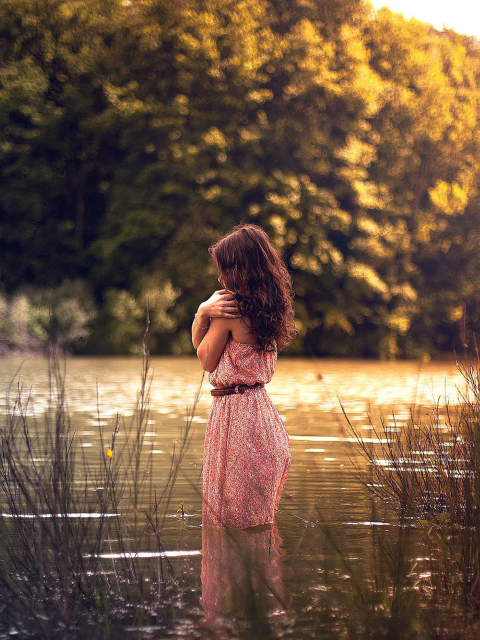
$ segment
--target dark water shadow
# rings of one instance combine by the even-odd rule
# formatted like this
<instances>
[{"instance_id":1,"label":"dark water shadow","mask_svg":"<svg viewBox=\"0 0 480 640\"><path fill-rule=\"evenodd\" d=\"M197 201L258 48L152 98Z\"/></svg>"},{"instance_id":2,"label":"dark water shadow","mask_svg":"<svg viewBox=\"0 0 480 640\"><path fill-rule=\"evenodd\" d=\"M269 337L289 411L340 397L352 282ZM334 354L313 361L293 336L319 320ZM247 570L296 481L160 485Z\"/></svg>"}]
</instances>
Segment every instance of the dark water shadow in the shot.
<instances>
[{"instance_id":1,"label":"dark water shadow","mask_svg":"<svg viewBox=\"0 0 480 640\"><path fill-rule=\"evenodd\" d=\"M257 527L243 530L211 527L204 527L202 533L202 567L201 571L202 591L200 602L204 612L202 626L208 629L214 638L230 638L233 630L238 637L259 638L267 639L277 637L279 630L287 628L293 619L290 610L292 597L285 585L288 570L285 565L286 553L281 547L282 541L276 524L268 527Z\"/></svg>"}]
</instances>

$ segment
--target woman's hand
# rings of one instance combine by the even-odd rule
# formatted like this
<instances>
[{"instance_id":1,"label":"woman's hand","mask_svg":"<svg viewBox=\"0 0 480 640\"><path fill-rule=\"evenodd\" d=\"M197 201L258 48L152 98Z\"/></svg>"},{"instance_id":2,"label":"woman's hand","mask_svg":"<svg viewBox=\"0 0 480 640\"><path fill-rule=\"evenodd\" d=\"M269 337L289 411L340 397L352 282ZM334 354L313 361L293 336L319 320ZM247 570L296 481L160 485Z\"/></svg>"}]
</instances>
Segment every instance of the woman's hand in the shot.
<instances>
[{"instance_id":1,"label":"woman's hand","mask_svg":"<svg viewBox=\"0 0 480 640\"><path fill-rule=\"evenodd\" d=\"M226 289L222 289L214 292L208 300L200 304L196 315L196 319L192 324L192 342L195 349L197 350L208 332L211 318L236 318L240 317L239 311L234 293Z\"/></svg>"},{"instance_id":2,"label":"woman's hand","mask_svg":"<svg viewBox=\"0 0 480 640\"><path fill-rule=\"evenodd\" d=\"M197 315L200 325L208 324L208 318L235 318L240 317L239 311L234 293L226 289L222 289L214 292L208 300L200 304Z\"/></svg>"}]
</instances>

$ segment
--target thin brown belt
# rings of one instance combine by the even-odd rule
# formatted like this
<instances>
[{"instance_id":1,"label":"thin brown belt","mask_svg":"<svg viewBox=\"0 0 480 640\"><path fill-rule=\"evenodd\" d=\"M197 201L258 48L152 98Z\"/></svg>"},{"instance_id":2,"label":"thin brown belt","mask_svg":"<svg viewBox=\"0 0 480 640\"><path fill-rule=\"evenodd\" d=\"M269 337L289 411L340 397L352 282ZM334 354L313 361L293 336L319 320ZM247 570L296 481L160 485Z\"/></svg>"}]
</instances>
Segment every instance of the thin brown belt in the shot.
<instances>
[{"instance_id":1,"label":"thin brown belt","mask_svg":"<svg viewBox=\"0 0 480 640\"><path fill-rule=\"evenodd\" d=\"M258 383L258 382L253 385L249 385L243 384L235 385L230 387L218 388L211 390L211 396L220 396L234 394L243 394L248 389L259 388L264 387L264 383Z\"/></svg>"}]
</instances>

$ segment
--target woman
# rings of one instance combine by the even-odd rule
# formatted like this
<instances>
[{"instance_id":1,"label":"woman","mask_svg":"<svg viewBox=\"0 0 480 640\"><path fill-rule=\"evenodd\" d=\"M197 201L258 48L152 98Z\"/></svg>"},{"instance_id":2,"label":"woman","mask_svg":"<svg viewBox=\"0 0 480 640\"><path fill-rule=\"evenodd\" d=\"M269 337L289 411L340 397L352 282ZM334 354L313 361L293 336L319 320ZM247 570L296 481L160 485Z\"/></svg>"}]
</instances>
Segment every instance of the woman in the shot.
<instances>
[{"instance_id":1,"label":"woman","mask_svg":"<svg viewBox=\"0 0 480 640\"><path fill-rule=\"evenodd\" d=\"M287 345L295 334L291 279L279 253L273 246L267 234L257 225L243 224L237 226L208 249L216 265L222 289L200 305L192 326L192 341L204 370L209 371L209 381L215 388L205 438L203 469L203 524L243 529L260 525L272 525L290 466L290 448L285 426L264 387L272 378L277 358L277 350Z\"/></svg>"}]
</instances>

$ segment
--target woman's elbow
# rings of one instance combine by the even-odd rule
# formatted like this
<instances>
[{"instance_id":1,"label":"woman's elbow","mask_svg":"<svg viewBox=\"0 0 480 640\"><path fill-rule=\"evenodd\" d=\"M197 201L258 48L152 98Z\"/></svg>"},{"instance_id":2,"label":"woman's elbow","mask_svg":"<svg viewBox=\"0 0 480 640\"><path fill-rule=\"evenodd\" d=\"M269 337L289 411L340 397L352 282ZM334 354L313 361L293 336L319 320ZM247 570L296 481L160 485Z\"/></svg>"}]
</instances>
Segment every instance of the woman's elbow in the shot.
<instances>
[{"instance_id":1,"label":"woman's elbow","mask_svg":"<svg viewBox=\"0 0 480 640\"><path fill-rule=\"evenodd\" d=\"M209 373L213 372L216 367L216 364L215 366L209 365L205 362L200 359L200 362L203 370Z\"/></svg>"},{"instance_id":2,"label":"woman's elbow","mask_svg":"<svg viewBox=\"0 0 480 640\"><path fill-rule=\"evenodd\" d=\"M216 367L218 363L209 362L207 357L203 352L200 347L197 351L197 356L204 371L211 373Z\"/></svg>"}]
</instances>

